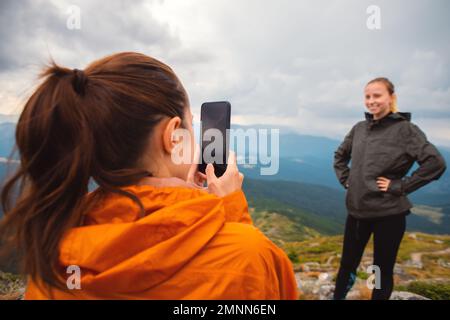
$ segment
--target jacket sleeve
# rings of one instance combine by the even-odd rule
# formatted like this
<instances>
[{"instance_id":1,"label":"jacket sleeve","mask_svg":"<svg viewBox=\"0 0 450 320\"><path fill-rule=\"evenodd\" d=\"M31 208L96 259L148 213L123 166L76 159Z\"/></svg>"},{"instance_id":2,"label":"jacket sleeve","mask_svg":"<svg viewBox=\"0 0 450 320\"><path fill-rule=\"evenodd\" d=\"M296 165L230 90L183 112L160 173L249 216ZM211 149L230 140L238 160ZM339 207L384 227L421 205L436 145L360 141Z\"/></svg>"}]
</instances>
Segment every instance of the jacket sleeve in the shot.
<instances>
[{"instance_id":1,"label":"jacket sleeve","mask_svg":"<svg viewBox=\"0 0 450 320\"><path fill-rule=\"evenodd\" d=\"M299 291L292 263L285 252L265 236L263 239L262 251L261 248L253 250L257 253L253 261L261 260L261 265L260 269L263 275L259 286L262 287L266 286L266 289L264 293L260 298L264 300L295 300L299 299Z\"/></svg>"},{"instance_id":2,"label":"jacket sleeve","mask_svg":"<svg viewBox=\"0 0 450 320\"><path fill-rule=\"evenodd\" d=\"M347 180L348 180L350 169L348 165L351 159L351 154L354 132L356 127L353 127L349 133L345 136L344 140L335 152L334 159L334 169L337 177L340 183L346 188L348 188Z\"/></svg>"},{"instance_id":3,"label":"jacket sleeve","mask_svg":"<svg viewBox=\"0 0 450 320\"><path fill-rule=\"evenodd\" d=\"M238 190L234 192L224 197L223 197L226 219L229 222L238 222L242 223L253 224L250 214L249 215L248 205L245 194L242 190Z\"/></svg>"},{"instance_id":4,"label":"jacket sleeve","mask_svg":"<svg viewBox=\"0 0 450 320\"><path fill-rule=\"evenodd\" d=\"M279 289L280 295L279 299L284 300L295 300L299 299L299 293L297 289L297 283L294 272L292 264L284 252L280 254L278 266L276 268L278 275L279 283L280 287Z\"/></svg>"},{"instance_id":5,"label":"jacket sleeve","mask_svg":"<svg viewBox=\"0 0 450 320\"><path fill-rule=\"evenodd\" d=\"M398 195L406 195L416 190L434 180L439 179L446 169L446 164L444 159L435 146L427 140L426 135L415 125L411 123L411 133L406 145L406 152L419 164L419 168L410 175L401 179L391 181L388 192Z\"/></svg>"}]
</instances>

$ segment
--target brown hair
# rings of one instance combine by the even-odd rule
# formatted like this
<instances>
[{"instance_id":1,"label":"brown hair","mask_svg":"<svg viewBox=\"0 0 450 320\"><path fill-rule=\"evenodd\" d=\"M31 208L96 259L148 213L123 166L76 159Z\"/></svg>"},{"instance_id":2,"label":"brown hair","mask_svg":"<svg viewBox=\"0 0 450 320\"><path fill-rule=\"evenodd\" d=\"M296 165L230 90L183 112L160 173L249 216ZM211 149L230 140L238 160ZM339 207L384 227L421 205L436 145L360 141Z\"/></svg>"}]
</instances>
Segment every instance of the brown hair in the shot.
<instances>
[{"instance_id":1,"label":"brown hair","mask_svg":"<svg viewBox=\"0 0 450 320\"><path fill-rule=\"evenodd\" d=\"M21 271L31 276L33 280L40 280L48 287L53 286L63 290L67 289L61 277L62 267L58 264L60 240L68 229L83 224L83 214L102 199L108 192L118 193L131 198L140 208L143 214L143 206L135 195L124 191L120 187L133 184L151 173L137 165L155 125L165 117L179 117L183 120L188 97L179 80L170 67L157 60L142 54L126 52L112 55L91 63L84 71L67 69L52 63L41 75L43 81L26 103L16 127L16 143L20 157L19 169L4 185L1 195L2 204L5 215L0 224L0 234L5 241L21 253ZM91 180L99 187L86 198Z\"/></svg>"},{"instance_id":2,"label":"brown hair","mask_svg":"<svg viewBox=\"0 0 450 320\"><path fill-rule=\"evenodd\" d=\"M398 112L397 97L395 93L395 87L393 83L387 78L383 77L378 77L380 78L376 78L368 82L367 85L378 82L383 83L386 87L390 95L393 96L393 102L391 106L390 111L394 113Z\"/></svg>"}]
</instances>

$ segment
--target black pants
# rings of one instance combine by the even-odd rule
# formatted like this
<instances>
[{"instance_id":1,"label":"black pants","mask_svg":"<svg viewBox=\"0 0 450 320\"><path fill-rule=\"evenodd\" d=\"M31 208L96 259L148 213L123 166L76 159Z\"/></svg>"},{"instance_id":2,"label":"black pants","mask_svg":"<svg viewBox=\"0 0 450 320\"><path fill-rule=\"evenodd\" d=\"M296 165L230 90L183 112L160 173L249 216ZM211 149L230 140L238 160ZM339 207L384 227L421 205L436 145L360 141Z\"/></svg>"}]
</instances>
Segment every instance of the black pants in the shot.
<instances>
[{"instance_id":1,"label":"black pants","mask_svg":"<svg viewBox=\"0 0 450 320\"><path fill-rule=\"evenodd\" d=\"M374 234L374 258L373 265L380 267L381 282L381 289L374 288L372 294L372 300L388 300L393 290L393 271L399 247L405 231L406 225L406 216L409 212L406 213L374 219L357 219L349 215L346 222L343 247L341 262L339 271L336 280L336 285L334 295L334 299L344 299L356 280L356 272L361 260L366 245L372 233Z\"/></svg>"}]
</instances>

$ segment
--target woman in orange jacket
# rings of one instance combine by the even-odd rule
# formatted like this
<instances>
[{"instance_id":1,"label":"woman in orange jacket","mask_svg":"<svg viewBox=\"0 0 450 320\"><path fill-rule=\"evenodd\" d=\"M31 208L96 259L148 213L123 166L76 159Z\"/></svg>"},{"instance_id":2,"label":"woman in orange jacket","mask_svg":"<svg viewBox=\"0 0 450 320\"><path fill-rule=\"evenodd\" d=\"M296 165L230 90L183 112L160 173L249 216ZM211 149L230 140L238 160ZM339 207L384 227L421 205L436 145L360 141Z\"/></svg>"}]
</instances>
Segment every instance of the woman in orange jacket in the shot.
<instances>
[{"instance_id":1,"label":"woman in orange jacket","mask_svg":"<svg viewBox=\"0 0 450 320\"><path fill-rule=\"evenodd\" d=\"M119 53L94 62L83 71L64 68L53 63L43 74L44 80L27 102L17 124L16 140L21 159L19 170L4 186L1 197L6 217L1 221L0 234L22 253L23 272L29 276L25 299L297 299L297 288L292 266L285 253L253 226L241 187L243 179L237 168L234 153L230 156L228 169L222 177L215 177L213 165L208 166L205 175L198 172L195 164L176 162L172 159L175 148L187 154L194 163L192 117L187 94L178 78L168 66L150 57L135 53ZM191 138L186 141L176 140L176 130L188 130ZM92 180L98 187L88 193Z\"/></svg>"}]
</instances>

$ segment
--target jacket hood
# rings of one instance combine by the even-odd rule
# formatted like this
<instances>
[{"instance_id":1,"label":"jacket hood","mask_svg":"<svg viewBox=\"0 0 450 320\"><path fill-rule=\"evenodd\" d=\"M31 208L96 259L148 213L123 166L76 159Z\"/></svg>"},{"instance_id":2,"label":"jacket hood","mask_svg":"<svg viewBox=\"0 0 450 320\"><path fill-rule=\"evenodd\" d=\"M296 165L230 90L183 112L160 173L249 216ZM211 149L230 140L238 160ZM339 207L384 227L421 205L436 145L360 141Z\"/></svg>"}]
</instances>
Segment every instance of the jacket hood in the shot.
<instances>
[{"instance_id":1,"label":"jacket hood","mask_svg":"<svg viewBox=\"0 0 450 320\"><path fill-rule=\"evenodd\" d=\"M85 216L85 225L69 230L61 241L60 250L60 262L63 266L78 265L82 271L81 281L83 289L95 291L99 289L119 293L142 291L151 288L168 279L196 255L215 235L227 221L252 222L247 210L247 204L242 191L238 191L224 198L220 198L201 190L178 187L130 186L122 189L135 194L142 202L146 215L139 219L139 208L131 199L117 194L112 194ZM245 210L237 210L238 205L245 205Z\"/></svg>"},{"instance_id":2,"label":"jacket hood","mask_svg":"<svg viewBox=\"0 0 450 320\"><path fill-rule=\"evenodd\" d=\"M388 119L400 120L404 120L411 121L411 113L407 112L394 112L396 113L391 112L385 117L381 119L389 118ZM371 122L374 121L373 116L371 113L365 112L365 118L366 120Z\"/></svg>"}]
</instances>

